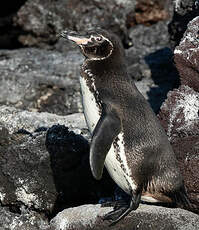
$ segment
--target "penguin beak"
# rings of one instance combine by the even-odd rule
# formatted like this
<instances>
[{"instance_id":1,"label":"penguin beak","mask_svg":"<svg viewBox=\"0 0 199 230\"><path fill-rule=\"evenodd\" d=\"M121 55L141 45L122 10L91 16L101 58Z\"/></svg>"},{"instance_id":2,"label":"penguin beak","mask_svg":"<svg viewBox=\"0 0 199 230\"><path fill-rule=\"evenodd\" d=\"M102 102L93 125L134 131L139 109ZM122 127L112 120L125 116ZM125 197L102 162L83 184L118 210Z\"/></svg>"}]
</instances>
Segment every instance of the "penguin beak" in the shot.
<instances>
[{"instance_id":1,"label":"penguin beak","mask_svg":"<svg viewBox=\"0 0 199 230\"><path fill-rule=\"evenodd\" d=\"M63 30L60 34L61 38L62 36L63 38L74 42L78 45L89 45L89 43L93 43L92 42L90 37L85 35L80 35L76 33L78 32L66 30L64 32Z\"/></svg>"}]
</instances>

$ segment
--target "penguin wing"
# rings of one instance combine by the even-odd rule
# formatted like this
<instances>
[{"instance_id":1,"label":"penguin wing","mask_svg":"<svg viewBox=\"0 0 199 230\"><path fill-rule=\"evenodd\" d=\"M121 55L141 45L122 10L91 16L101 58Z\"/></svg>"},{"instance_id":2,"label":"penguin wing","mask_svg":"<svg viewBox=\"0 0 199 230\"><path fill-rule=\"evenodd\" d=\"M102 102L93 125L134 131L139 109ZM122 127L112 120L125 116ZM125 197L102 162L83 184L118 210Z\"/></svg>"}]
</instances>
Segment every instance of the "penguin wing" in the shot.
<instances>
[{"instance_id":1,"label":"penguin wing","mask_svg":"<svg viewBox=\"0 0 199 230\"><path fill-rule=\"evenodd\" d=\"M101 179L103 171L105 159L108 152L109 151L114 140L118 135L121 129L121 124L120 119L117 115L113 110L111 111L107 109L102 113L102 114L94 130L90 149L90 162L91 170L93 175L97 180Z\"/></svg>"}]
</instances>

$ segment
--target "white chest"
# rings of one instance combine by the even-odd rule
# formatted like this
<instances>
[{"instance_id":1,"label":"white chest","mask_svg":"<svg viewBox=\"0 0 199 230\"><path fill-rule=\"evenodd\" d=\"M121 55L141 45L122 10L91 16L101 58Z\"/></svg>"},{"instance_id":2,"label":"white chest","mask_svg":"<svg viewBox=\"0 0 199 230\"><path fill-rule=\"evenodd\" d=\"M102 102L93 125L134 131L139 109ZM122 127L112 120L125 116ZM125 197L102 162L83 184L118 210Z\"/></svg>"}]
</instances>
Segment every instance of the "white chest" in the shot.
<instances>
[{"instance_id":1,"label":"white chest","mask_svg":"<svg viewBox=\"0 0 199 230\"><path fill-rule=\"evenodd\" d=\"M109 173L112 178L122 189L128 193L130 193L131 190L136 188L136 186L132 180L130 172L128 168L127 161L125 157L125 153L123 141L123 135L121 132L118 136L118 143L117 141L118 148L114 148L112 144L111 148L108 153L105 161L105 165ZM84 78L80 77L80 81L82 94L82 98L85 118L87 122L89 130L92 133L97 123L100 118L100 110L96 102L95 98L93 94L90 90L86 83L86 81Z\"/></svg>"},{"instance_id":2,"label":"white chest","mask_svg":"<svg viewBox=\"0 0 199 230\"><path fill-rule=\"evenodd\" d=\"M95 98L93 94L90 90L86 83L86 80L82 77L80 77L80 81L82 96L82 100L84 112L85 118L90 132L92 133L97 123L100 118L100 110L96 102Z\"/></svg>"}]
</instances>

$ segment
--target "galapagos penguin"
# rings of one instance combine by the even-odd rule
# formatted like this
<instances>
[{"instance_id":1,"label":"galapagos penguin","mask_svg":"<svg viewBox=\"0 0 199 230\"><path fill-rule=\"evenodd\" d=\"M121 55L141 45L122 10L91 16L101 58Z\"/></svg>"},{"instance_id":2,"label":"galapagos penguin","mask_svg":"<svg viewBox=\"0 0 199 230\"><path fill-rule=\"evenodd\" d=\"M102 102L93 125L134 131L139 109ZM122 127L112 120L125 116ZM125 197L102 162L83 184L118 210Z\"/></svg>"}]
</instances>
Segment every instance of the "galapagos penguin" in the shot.
<instances>
[{"instance_id":1,"label":"galapagos penguin","mask_svg":"<svg viewBox=\"0 0 199 230\"><path fill-rule=\"evenodd\" d=\"M165 133L152 109L146 100L136 87L133 81L127 73L125 62L125 57L123 48L117 36L105 30L99 29L94 29L81 34L74 31L67 30L62 32L61 36L77 44L85 57L85 61L81 67L81 73L80 82L83 100L83 107L86 121L89 129L92 135L92 139L90 149L90 165L93 176L98 180L102 178L103 169L105 165L110 175L120 188L132 197L127 204L114 210L106 215L104 219L112 220L112 225L116 223L130 212L137 209L141 200L154 203L172 203L179 207L189 207L189 203L181 174L177 165L177 161L171 146Z\"/></svg>"}]
</instances>

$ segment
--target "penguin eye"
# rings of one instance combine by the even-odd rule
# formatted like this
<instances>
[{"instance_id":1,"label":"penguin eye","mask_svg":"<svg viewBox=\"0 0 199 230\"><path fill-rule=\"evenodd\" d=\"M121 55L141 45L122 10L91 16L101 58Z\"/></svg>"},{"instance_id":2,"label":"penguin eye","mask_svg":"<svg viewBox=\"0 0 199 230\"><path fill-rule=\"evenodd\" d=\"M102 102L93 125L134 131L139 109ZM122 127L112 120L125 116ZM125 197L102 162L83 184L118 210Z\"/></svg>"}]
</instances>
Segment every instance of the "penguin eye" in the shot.
<instances>
[{"instance_id":1,"label":"penguin eye","mask_svg":"<svg viewBox=\"0 0 199 230\"><path fill-rule=\"evenodd\" d=\"M96 37L96 39L95 37L96 41L102 41L102 37Z\"/></svg>"}]
</instances>

